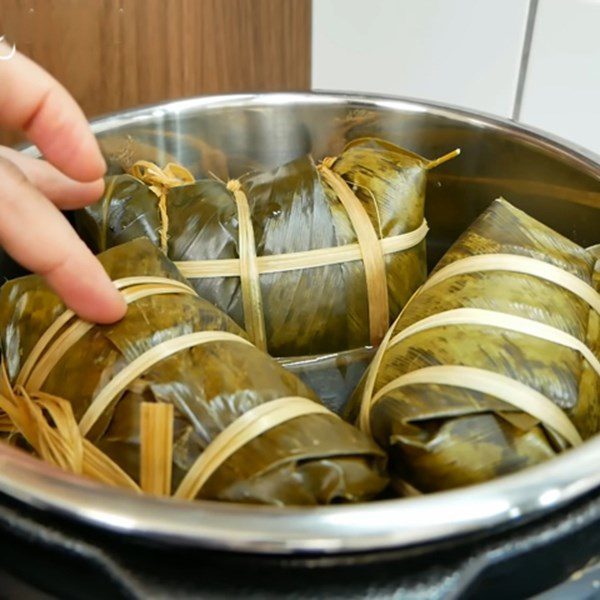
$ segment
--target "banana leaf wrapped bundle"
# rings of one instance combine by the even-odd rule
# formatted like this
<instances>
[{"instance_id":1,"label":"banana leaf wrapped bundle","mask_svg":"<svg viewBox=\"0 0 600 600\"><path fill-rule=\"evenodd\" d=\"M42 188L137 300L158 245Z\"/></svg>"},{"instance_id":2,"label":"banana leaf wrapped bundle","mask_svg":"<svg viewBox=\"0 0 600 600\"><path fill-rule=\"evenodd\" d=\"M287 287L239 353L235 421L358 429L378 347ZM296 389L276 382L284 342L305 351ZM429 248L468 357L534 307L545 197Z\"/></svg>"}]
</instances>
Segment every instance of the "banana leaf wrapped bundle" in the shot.
<instances>
[{"instance_id":1,"label":"banana leaf wrapped bundle","mask_svg":"<svg viewBox=\"0 0 600 600\"><path fill-rule=\"evenodd\" d=\"M128 173L109 179L104 199L78 213L79 233L96 252L141 236L147 236L177 264L199 295L219 307L245 329L256 346L278 357L304 356L338 352L380 343L391 322L426 276L424 202L427 170L456 155L456 151L432 162L387 142L369 137L351 142L337 158L326 158L318 165L307 155L269 172L251 172L227 183L215 179L197 180L178 165L169 165L163 170L150 163L137 162Z\"/></svg>"},{"instance_id":2,"label":"banana leaf wrapped bundle","mask_svg":"<svg viewBox=\"0 0 600 600\"><path fill-rule=\"evenodd\" d=\"M0 392L0 430L58 466L115 485L186 499L199 498L282 505L367 500L386 486L385 454L364 434L323 407L310 389L247 340L247 336L230 318L195 293L175 267L151 241L139 239L104 252L99 259L130 305L126 317L112 326L99 326L76 319L36 275L7 282L0 291L0 327L3 359Z\"/></svg>"},{"instance_id":3,"label":"banana leaf wrapped bundle","mask_svg":"<svg viewBox=\"0 0 600 600\"><path fill-rule=\"evenodd\" d=\"M430 492L477 483L537 464L597 433L600 428L600 286L595 256L501 199L495 201L448 251L388 333L347 412L389 452L391 477L400 493Z\"/></svg>"}]
</instances>

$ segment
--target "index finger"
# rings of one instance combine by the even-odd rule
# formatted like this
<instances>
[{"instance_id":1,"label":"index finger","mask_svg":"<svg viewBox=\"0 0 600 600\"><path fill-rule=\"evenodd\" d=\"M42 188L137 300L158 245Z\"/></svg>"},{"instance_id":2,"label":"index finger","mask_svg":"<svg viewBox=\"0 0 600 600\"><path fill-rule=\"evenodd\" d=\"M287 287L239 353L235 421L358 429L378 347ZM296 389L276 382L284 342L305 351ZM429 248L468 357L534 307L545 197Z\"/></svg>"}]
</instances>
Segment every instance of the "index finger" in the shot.
<instances>
[{"instance_id":1,"label":"index finger","mask_svg":"<svg viewBox=\"0 0 600 600\"><path fill-rule=\"evenodd\" d=\"M112 323L124 315L126 308L123 297L119 294L99 262L76 234L62 214L27 179L15 166L4 158L0 158L0 244L12 257L25 267L43 276L55 292L61 296L67 306L85 320L101 323Z\"/></svg>"},{"instance_id":2,"label":"index finger","mask_svg":"<svg viewBox=\"0 0 600 600\"><path fill-rule=\"evenodd\" d=\"M101 177L106 171L106 166L97 143L81 109L67 91L43 69L17 51L10 59L0 60L0 126L14 130L22 130L32 142L36 144L47 160L71 178L81 181L93 181ZM0 57L10 55L11 48L4 42L0 42Z\"/></svg>"}]
</instances>

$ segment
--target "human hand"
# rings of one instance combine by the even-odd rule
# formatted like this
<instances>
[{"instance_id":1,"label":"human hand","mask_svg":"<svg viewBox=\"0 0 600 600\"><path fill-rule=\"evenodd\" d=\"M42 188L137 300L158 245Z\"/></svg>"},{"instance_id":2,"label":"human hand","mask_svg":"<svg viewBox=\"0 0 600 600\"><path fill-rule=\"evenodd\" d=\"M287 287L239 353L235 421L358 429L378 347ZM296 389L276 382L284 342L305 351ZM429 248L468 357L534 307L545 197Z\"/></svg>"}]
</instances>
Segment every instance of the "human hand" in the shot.
<instances>
[{"instance_id":1,"label":"human hand","mask_svg":"<svg viewBox=\"0 0 600 600\"><path fill-rule=\"evenodd\" d=\"M78 208L94 202L101 196L104 186L102 178L107 167L82 111L65 89L40 67L17 52L9 59L0 61L0 127L23 131L40 150L48 162L31 158L8 148L0 147L0 244L18 263L42 276L63 301L83 319L100 323L109 323L120 319L126 311L126 305L101 265L77 235L59 209ZM0 38L0 58L10 56L10 49Z\"/></svg>"}]
</instances>

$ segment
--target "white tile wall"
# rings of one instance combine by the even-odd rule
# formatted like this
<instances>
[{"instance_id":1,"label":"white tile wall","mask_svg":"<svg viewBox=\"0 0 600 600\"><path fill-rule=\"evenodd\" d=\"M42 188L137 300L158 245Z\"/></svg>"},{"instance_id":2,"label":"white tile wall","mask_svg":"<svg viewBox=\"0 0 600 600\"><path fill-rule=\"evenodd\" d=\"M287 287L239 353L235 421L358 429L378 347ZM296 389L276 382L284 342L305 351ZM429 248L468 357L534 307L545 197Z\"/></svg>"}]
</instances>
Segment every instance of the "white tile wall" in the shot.
<instances>
[{"instance_id":1,"label":"white tile wall","mask_svg":"<svg viewBox=\"0 0 600 600\"><path fill-rule=\"evenodd\" d=\"M513 113L529 8L531 0L313 0L313 88L318 89L355 91L410 96L440 101L510 117ZM600 152L600 0L538 0L536 18L519 119Z\"/></svg>"},{"instance_id":2,"label":"white tile wall","mask_svg":"<svg viewBox=\"0 0 600 600\"><path fill-rule=\"evenodd\" d=\"M517 82L529 0L313 0L313 88L318 89L356 91L409 96L441 101L506 116L511 116Z\"/></svg>"},{"instance_id":3,"label":"white tile wall","mask_svg":"<svg viewBox=\"0 0 600 600\"><path fill-rule=\"evenodd\" d=\"M588 147L600 154L600 0L540 0L534 28L529 65L525 82L521 116L522 121L550 131Z\"/></svg>"}]
</instances>

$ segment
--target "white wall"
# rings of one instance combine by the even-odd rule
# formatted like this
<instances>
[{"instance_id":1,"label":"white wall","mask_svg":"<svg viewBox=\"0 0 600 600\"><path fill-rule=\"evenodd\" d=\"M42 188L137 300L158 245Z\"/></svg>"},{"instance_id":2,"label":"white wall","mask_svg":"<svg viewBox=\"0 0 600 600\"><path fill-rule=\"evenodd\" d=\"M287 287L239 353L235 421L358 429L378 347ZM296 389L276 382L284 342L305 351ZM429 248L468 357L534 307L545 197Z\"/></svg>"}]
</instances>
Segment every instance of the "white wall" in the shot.
<instances>
[{"instance_id":1,"label":"white wall","mask_svg":"<svg viewBox=\"0 0 600 600\"><path fill-rule=\"evenodd\" d=\"M313 0L313 89L342 90L407 96L439 101L508 117L519 116L520 120L569 139L600 153L600 0L537 0L537 10L530 12L536 4L534 0ZM523 58L528 15L534 15L529 60ZM520 111L516 106L519 76L525 64L524 76Z\"/></svg>"},{"instance_id":2,"label":"white wall","mask_svg":"<svg viewBox=\"0 0 600 600\"><path fill-rule=\"evenodd\" d=\"M540 0L533 33L532 50L525 84L521 116L521 120L543 129L552 131L561 136L593 149L600 154L600 0Z\"/></svg>"}]
</instances>

